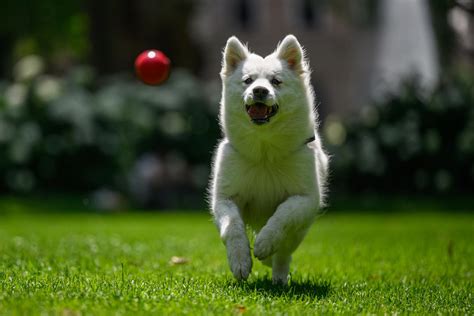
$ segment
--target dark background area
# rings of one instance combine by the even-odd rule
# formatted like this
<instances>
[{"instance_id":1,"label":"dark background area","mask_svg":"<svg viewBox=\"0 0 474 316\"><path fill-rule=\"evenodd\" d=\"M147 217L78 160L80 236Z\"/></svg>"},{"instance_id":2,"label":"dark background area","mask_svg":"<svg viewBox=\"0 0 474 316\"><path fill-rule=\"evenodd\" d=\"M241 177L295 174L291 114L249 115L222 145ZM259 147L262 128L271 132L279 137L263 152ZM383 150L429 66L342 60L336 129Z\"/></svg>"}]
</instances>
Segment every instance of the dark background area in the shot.
<instances>
[{"instance_id":1,"label":"dark background area","mask_svg":"<svg viewBox=\"0 0 474 316\"><path fill-rule=\"evenodd\" d=\"M413 33L422 28L427 30L418 41L431 36L434 45L427 49L435 79L427 82L423 72L398 74L399 86L376 95L374 82L380 72L377 61L383 60L383 47L396 25L409 24L414 21L384 18L396 9L383 1L360 0L349 3L342 1L202 1L181 0L175 1L111 1L8 0L2 2L0 33L0 195L35 195L68 194L87 196L85 200L99 208L114 209L127 204L150 208L201 208L205 206L205 195L213 149L220 135L217 119L220 85L218 76L222 48L227 38L235 34L259 54L268 54L287 33L294 33L308 51L322 124L320 130L326 149L332 157L330 191L336 196L356 194L415 196L471 196L474 185L474 87L473 1L419 1L419 13L425 24L416 24ZM161 49L172 61L172 74L166 84L156 87L145 86L134 77L133 61L140 52L152 48ZM423 53L423 49L401 46L401 53L389 62L397 64L412 51Z\"/></svg>"}]
</instances>

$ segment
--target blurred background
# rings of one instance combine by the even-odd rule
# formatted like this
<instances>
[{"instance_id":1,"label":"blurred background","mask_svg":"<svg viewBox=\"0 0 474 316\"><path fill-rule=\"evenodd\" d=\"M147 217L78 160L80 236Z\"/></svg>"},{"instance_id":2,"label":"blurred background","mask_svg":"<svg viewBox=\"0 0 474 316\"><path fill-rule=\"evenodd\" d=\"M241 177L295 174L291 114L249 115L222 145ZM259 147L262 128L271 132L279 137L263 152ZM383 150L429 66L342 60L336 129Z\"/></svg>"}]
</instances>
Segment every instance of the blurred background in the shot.
<instances>
[{"instance_id":1,"label":"blurred background","mask_svg":"<svg viewBox=\"0 0 474 316\"><path fill-rule=\"evenodd\" d=\"M228 36L236 35L262 56L271 53L286 34L294 33L307 50L313 71L312 78L317 95L317 106L322 120L320 131L326 148L331 156L330 200L342 196L378 195L447 197L472 195L474 184L474 0L355 0L351 1L333 0L178 0L168 1L136 0L70 1L52 0L3 0L0 15L0 190L0 196L30 196L71 195L81 197L83 203L99 209L112 210L130 207L162 209L181 208L201 209L206 207L206 192L213 149L221 135L217 120L220 91L219 73L222 49ZM133 61L141 51L152 48L162 50L172 60L172 73L167 82L159 87L145 86L134 77Z\"/></svg>"}]
</instances>

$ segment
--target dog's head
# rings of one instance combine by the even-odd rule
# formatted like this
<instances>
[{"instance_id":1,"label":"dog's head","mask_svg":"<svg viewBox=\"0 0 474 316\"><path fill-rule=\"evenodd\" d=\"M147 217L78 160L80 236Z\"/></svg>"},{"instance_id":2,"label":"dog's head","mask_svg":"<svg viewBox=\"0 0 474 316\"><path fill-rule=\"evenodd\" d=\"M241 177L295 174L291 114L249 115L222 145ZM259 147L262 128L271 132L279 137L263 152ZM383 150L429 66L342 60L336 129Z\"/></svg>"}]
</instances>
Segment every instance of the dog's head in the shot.
<instances>
[{"instance_id":1,"label":"dog's head","mask_svg":"<svg viewBox=\"0 0 474 316\"><path fill-rule=\"evenodd\" d=\"M223 103L227 107L226 111L232 113L233 120L237 117L257 125L266 125L281 118L290 116L297 111L307 112L308 104L312 104L312 100L307 100L313 96L308 80L309 71L304 56L303 50L301 46L293 35L287 35L273 53L264 58L251 52L235 37L229 38L225 47L221 75L224 90Z\"/></svg>"}]
</instances>

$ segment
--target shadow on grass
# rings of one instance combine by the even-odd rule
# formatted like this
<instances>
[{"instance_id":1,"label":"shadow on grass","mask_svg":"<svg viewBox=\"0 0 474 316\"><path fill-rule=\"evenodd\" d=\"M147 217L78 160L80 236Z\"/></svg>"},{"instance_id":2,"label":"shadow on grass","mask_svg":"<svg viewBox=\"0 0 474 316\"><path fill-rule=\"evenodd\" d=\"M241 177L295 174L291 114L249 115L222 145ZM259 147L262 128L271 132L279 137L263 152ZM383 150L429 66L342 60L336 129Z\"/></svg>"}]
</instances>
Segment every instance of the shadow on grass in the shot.
<instances>
[{"instance_id":1,"label":"shadow on grass","mask_svg":"<svg viewBox=\"0 0 474 316\"><path fill-rule=\"evenodd\" d=\"M269 277L260 277L259 278L250 280L246 282L238 282L233 284L238 288L246 292L253 292L266 297L273 298L281 297L298 298L323 299L329 294L331 287L330 282L326 281L320 281L308 279L302 280L291 280L287 286L283 285L274 285Z\"/></svg>"}]
</instances>

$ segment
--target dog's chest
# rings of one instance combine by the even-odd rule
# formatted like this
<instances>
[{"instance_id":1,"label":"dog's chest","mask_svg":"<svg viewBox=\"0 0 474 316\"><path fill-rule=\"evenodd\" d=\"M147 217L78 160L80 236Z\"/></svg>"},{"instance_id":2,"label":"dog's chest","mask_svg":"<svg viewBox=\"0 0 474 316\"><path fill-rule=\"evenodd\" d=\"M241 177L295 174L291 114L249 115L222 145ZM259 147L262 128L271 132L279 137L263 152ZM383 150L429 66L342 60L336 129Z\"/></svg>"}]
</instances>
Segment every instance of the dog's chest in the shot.
<instances>
[{"instance_id":1,"label":"dog's chest","mask_svg":"<svg viewBox=\"0 0 474 316\"><path fill-rule=\"evenodd\" d=\"M290 158L272 162L264 161L257 163L247 161L241 158L236 160L234 177L233 181L233 199L239 207L245 222L257 228L262 227L270 216L274 213L277 207L290 196L295 195L307 194L310 189L314 172L313 173L312 158L307 155L296 155Z\"/></svg>"}]
</instances>

